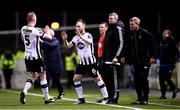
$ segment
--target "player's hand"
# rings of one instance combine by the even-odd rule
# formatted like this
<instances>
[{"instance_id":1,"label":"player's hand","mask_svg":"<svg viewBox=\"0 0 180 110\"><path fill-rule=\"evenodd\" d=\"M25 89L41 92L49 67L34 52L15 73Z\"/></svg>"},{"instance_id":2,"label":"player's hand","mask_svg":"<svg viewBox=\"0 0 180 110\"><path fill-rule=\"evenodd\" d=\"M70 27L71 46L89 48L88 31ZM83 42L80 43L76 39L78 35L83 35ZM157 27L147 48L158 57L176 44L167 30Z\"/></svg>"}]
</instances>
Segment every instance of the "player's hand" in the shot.
<instances>
[{"instance_id":1,"label":"player's hand","mask_svg":"<svg viewBox=\"0 0 180 110\"><path fill-rule=\"evenodd\" d=\"M81 37L81 35L80 31L76 28L75 27L75 32L77 36Z\"/></svg>"},{"instance_id":2,"label":"player's hand","mask_svg":"<svg viewBox=\"0 0 180 110\"><path fill-rule=\"evenodd\" d=\"M63 40L67 40L68 36L66 32L67 31L62 31L61 34L61 36Z\"/></svg>"}]
</instances>

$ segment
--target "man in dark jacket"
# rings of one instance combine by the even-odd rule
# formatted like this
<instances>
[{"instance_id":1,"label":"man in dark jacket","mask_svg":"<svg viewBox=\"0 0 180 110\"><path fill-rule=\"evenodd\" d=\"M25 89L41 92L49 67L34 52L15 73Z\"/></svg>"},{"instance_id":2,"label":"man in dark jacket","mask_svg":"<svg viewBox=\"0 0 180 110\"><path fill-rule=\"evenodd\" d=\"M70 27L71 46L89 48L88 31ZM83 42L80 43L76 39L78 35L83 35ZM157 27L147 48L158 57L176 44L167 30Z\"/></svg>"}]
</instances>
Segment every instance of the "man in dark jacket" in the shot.
<instances>
[{"instance_id":1,"label":"man in dark jacket","mask_svg":"<svg viewBox=\"0 0 180 110\"><path fill-rule=\"evenodd\" d=\"M148 76L150 64L155 62L155 58L157 47L157 45L151 33L144 29L140 27L140 19L137 17L132 17L130 20L130 29L131 31L129 35L127 40L125 41L126 45L126 61L134 66L134 79L135 87L138 99L133 103L131 104L148 104L148 100L149 88Z\"/></svg>"},{"instance_id":2,"label":"man in dark jacket","mask_svg":"<svg viewBox=\"0 0 180 110\"><path fill-rule=\"evenodd\" d=\"M175 69L176 55L177 50L176 46L176 42L172 35L172 34L171 30L167 30L169 29L163 31L163 36L162 34L163 39L160 41L159 45L158 58L160 62L159 79L161 91L161 95L160 99L166 99L166 90L167 92L165 81L167 82L170 87L170 91L171 90L173 91L172 98L175 98L176 96L176 92L177 94L178 90L173 83L173 80L172 82L171 78L173 71L174 67Z\"/></svg>"},{"instance_id":3,"label":"man in dark jacket","mask_svg":"<svg viewBox=\"0 0 180 110\"><path fill-rule=\"evenodd\" d=\"M61 70L62 72L63 66L61 56L60 45L59 40L55 37L54 36L54 32L52 29L50 32L53 37L52 40L43 40L42 47L43 47L44 59L46 69L48 85L50 86L50 82L52 78L53 82L56 86L59 93L59 94L56 98L56 99L60 99L64 96L64 92L60 81Z\"/></svg>"},{"instance_id":4,"label":"man in dark jacket","mask_svg":"<svg viewBox=\"0 0 180 110\"><path fill-rule=\"evenodd\" d=\"M120 57L121 51L123 47L123 36L122 27L118 26L118 17L117 13L113 13L115 12L109 14L109 16L108 21L109 19L109 26L107 31L105 35L105 39L104 43L103 54L102 56L104 65L104 71L103 73L104 79L107 89L109 97L109 103L114 103L114 104L118 103L119 95L119 83L120 67L116 65L118 62ZM110 65L105 62L109 62L112 64Z\"/></svg>"}]
</instances>

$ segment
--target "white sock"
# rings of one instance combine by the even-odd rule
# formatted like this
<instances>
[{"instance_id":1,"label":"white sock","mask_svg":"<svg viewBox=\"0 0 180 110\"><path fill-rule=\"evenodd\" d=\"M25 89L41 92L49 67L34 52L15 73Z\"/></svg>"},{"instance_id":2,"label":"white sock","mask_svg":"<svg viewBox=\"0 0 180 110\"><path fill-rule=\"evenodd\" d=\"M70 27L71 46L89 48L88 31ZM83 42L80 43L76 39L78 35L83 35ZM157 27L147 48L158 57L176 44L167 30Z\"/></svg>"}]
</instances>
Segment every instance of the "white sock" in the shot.
<instances>
[{"instance_id":1,"label":"white sock","mask_svg":"<svg viewBox=\"0 0 180 110\"><path fill-rule=\"evenodd\" d=\"M75 89L77 93L79 98L84 98L83 93L83 89L80 81L74 81Z\"/></svg>"},{"instance_id":2,"label":"white sock","mask_svg":"<svg viewBox=\"0 0 180 110\"><path fill-rule=\"evenodd\" d=\"M107 89L103 81L101 80L97 82L98 87L99 87L103 97L106 98L108 97L108 94Z\"/></svg>"},{"instance_id":3,"label":"white sock","mask_svg":"<svg viewBox=\"0 0 180 110\"><path fill-rule=\"evenodd\" d=\"M24 93L27 94L27 91L31 88L32 84L30 82L26 82L23 90Z\"/></svg>"},{"instance_id":4,"label":"white sock","mask_svg":"<svg viewBox=\"0 0 180 110\"><path fill-rule=\"evenodd\" d=\"M42 89L43 95L44 93L45 100L48 100L49 98L49 93L47 81L46 79L42 80L40 82Z\"/></svg>"},{"instance_id":5,"label":"white sock","mask_svg":"<svg viewBox=\"0 0 180 110\"><path fill-rule=\"evenodd\" d=\"M28 79L25 84L23 91L26 95L28 91L31 87L34 82L34 80L30 79Z\"/></svg>"}]
</instances>

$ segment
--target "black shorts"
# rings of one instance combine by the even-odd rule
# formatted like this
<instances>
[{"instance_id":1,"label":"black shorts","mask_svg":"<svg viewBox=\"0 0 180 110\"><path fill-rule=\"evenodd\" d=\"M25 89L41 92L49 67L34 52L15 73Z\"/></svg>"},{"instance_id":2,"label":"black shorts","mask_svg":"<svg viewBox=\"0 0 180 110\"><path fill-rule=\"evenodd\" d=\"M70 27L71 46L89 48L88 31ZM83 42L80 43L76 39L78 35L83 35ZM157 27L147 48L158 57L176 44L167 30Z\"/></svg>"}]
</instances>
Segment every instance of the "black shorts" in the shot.
<instances>
[{"instance_id":1,"label":"black shorts","mask_svg":"<svg viewBox=\"0 0 180 110\"><path fill-rule=\"evenodd\" d=\"M44 65L42 59L33 60L29 60L25 59L25 61L27 72L39 72L43 73L44 71Z\"/></svg>"},{"instance_id":2,"label":"black shorts","mask_svg":"<svg viewBox=\"0 0 180 110\"><path fill-rule=\"evenodd\" d=\"M102 64L97 66L98 68L99 74L103 74L103 72L104 68Z\"/></svg>"},{"instance_id":3,"label":"black shorts","mask_svg":"<svg viewBox=\"0 0 180 110\"><path fill-rule=\"evenodd\" d=\"M99 71L98 73L97 65L96 64L86 65L79 65L79 63L76 69L75 74L79 74L84 75L87 73L89 73L87 74L94 78L97 77L98 77Z\"/></svg>"}]
</instances>

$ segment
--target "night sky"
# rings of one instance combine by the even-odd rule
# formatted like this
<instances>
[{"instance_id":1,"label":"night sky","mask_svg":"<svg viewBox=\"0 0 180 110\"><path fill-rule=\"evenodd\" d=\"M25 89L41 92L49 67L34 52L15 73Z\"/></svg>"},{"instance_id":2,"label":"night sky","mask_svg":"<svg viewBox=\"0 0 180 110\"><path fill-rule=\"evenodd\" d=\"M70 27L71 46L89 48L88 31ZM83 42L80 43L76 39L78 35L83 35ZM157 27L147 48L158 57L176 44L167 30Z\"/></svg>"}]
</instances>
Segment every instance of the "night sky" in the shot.
<instances>
[{"instance_id":1,"label":"night sky","mask_svg":"<svg viewBox=\"0 0 180 110\"><path fill-rule=\"evenodd\" d=\"M149 28L153 28L151 27L158 28L150 25L154 25L157 24L157 16L158 12L161 16L162 29L163 28L167 26L168 27L172 27L177 28L176 24L180 24L180 23L178 23L179 18L178 15L179 15L178 10L180 10L179 6L174 1L159 1L161 3L155 3L158 1L149 0L150 1L145 0L140 2L141 1L135 0L81 0L28 0L16 0L12 1L6 0L4 4L1 3L0 11L1 15L0 26L0 30L4 30L13 29L16 27L15 24L15 12L19 12L19 20L20 24L19 28L23 23L24 25L24 20L28 11L35 11L37 14L40 20L41 20L39 24L45 22L49 23L53 19L58 19L62 22L61 14L64 12L70 13L70 17L68 19L68 25L75 25L73 24L75 20L75 19L83 17L85 20L86 18L87 23L98 23L101 21L107 21L108 14L113 11L118 13L121 19L128 25L128 21L130 17L134 16L138 16L142 20L142 24L146 27Z\"/></svg>"},{"instance_id":2,"label":"night sky","mask_svg":"<svg viewBox=\"0 0 180 110\"><path fill-rule=\"evenodd\" d=\"M179 4L172 1L157 1L159 2L151 0L147 1L147 0L142 1L134 0L97 0L63 0L65 1L59 0L16 0L12 1L6 0L4 4L1 3L0 12L1 16L0 23L0 30L10 30L19 29L26 24L26 16L27 12L32 11L36 13L38 17L38 21L37 26L44 27L46 24L49 25L54 21L58 21L61 26L63 22L62 19L62 13L65 12L68 14L67 19L67 25L74 25L75 21L80 18L84 19L87 24L97 24L103 21L108 21L108 14L112 12L118 12L120 19L125 23L127 31L129 28L129 19L134 16L140 17L141 21L141 26L153 33L153 35L159 40L163 29L168 28L173 30L174 37L179 41L180 31L180 25L179 21L180 19L180 15L178 10L180 10L180 6L176 6ZM16 23L15 16L17 11L18 13L19 21L18 19L19 24L17 26ZM160 21L158 23L158 15Z\"/></svg>"}]
</instances>

